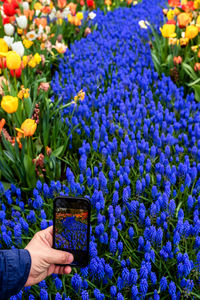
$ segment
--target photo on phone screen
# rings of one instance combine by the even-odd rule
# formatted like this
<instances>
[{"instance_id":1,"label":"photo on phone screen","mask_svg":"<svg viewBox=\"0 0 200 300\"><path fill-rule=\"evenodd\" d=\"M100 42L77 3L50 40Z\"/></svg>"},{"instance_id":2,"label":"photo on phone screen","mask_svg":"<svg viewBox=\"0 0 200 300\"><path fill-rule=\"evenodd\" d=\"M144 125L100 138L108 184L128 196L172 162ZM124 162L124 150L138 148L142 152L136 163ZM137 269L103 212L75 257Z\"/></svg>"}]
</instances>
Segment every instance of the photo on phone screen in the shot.
<instances>
[{"instance_id":1,"label":"photo on phone screen","mask_svg":"<svg viewBox=\"0 0 200 300\"><path fill-rule=\"evenodd\" d=\"M88 264L89 250L89 241L90 209L89 200L82 198L63 197L61 198L56 198L54 204L54 248L71 252L74 256L74 261L71 265L83 266Z\"/></svg>"}]
</instances>

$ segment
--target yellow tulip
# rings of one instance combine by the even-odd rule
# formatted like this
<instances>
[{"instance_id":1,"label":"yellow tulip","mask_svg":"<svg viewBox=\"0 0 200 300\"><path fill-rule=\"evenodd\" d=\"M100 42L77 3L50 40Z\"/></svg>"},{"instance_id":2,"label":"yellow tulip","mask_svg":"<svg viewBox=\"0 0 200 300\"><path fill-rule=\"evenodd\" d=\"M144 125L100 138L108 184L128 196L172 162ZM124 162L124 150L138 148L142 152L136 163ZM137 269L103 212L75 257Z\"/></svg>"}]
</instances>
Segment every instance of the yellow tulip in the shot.
<instances>
[{"instance_id":1,"label":"yellow tulip","mask_svg":"<svg viewBox=\"0 0 200 300\"><path fill-rule=\"evenodd\" d=\"M163 37L167 38L176 37L175 29L175 25L173 24L164 24L162 28L160 28L161 34L162 32Z\"/></svg>"},{"instance_id":2,"label":"yellow tulip","mask_svg":"<svg viewBox=\"0 0 200 300\"><path fill-rule=\"evenodd\" d=\"M6 52L4 53L8 52L8 46L4 39L0 38L0 52Z\"/></svg>"},{"instance_id":3,"label":"yellow tulip","mask_svg":"<svg viewBox=\"0 0 200 300\"><path fill-rule=\"evenodd\" d=\"M37 124L36 124L35 120L31 119L26 119L22 124L20 130L19 128L15 128L16 130L24 135L24 137L27 136L33 136L37 128Z\"/></svg>"},{"instance_id":4,"label":"yellow tulip","mask_svg":"<svg viewBox=\"0 0 200 300\"><path fill-rule=\"evenodd\" d=\"M82 12L78 12L76 15L76 17L80 20L84 19L83 18L83 13Z\"/></svg>"},{"instance_id":5,"label":"yellow tulip","mask_svg":"<svg viewBox=\"0 0 200 300\"><path fill-rule=\"evenodd\" d=\"M18 98L16 97L12 97L14 96L6 95L8 96L3 96L1 103L1 105L2 109L8 113L13 113L17 111L18 107Z\"/></svg>"},{"instance_id":6,"label":"yellow tulip","mask_svg":"<svg viewBox=\"0 0 200 300\"><path fill-rule=\"evenodd\" d=\"M173 20L174 18L174 10L172 10L170 9L167 13L167 19L169 20Z\"/></svg>"},{"instance_id":7,"label":"yellow tulip","mask_svg":"<svg viewBox=\"0 0 200 300\"><path fill-rule=\"evenodd\" d=\"M33 58L35 59L33 60L37 63L35 64L39 64L41 61L41 56L37 53L36 53Z\"/></svg>"},{"instance_id":8,"label":"yellow tulip","mask_svg":"<svg viewBox=\"0 0 200 300\"><path fill-rule=\"evenodd\" d=\"M187 27L185 32L185 36L186 38L191 39L195 38L198 34L198 27L194 25L191 25Z\"/></svg>"},{"instance_id":9,"label":"yellow tulip","mask_svg":"<svg viewBox=\"0 0 200 300\"><path fill-rule=\"evenodd\" d=\"M7 68L11 70L19 69L21 65L21 57L14 51L9 51L6 56L6 60Z\"/></svg>"}]
</instances>

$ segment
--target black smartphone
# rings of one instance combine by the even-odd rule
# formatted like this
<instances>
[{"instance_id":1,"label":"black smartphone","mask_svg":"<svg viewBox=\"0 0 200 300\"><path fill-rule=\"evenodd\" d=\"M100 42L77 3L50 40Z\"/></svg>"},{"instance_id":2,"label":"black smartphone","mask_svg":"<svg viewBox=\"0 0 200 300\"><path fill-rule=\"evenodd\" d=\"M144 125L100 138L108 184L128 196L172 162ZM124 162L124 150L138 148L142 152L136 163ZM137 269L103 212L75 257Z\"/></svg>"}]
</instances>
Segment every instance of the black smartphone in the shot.
<instances>
[{"instance_id":1,"label":"black smartphone","mask_svg":"<svg viewBox=\"0 0 200 300\"><path fill-rule=\"evenodd\" d=\"M90 202L87 198L75 197L61 196L54 199L54 205L53 228L53 247L56 249L63 250L72 253L74 257L74 261L69 266L86 267L89 262L89 250L90 228L90 215L91 207Z\"/></svg>"}]
</instances>

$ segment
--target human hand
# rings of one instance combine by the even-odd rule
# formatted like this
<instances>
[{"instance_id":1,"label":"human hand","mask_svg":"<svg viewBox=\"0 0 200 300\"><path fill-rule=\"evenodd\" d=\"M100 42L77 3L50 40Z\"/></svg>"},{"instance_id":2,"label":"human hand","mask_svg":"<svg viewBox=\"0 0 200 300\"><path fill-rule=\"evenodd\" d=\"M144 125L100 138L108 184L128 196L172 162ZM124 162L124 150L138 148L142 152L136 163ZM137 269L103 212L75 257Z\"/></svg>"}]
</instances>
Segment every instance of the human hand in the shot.
<instances>
[{"instance_id":1,"label":"human hand","mask_svg":"<svg viewBox=\"0 0 200 300\"><path fill-rule=\"evenodd\" d=\"M32 239L25 248L29 251L31 258L31 267L30 271L29 276L25 285L26 286L30 286L36 284L44 279L53 273L60 274L69 274L71 271L71 267L67 266L58 266L55 264L70 264L73 260L73 255L65 251L57 250L52 248L53 242L53 226L52 226L44 230L37 232Z\"/></svg>"}]
</instances>

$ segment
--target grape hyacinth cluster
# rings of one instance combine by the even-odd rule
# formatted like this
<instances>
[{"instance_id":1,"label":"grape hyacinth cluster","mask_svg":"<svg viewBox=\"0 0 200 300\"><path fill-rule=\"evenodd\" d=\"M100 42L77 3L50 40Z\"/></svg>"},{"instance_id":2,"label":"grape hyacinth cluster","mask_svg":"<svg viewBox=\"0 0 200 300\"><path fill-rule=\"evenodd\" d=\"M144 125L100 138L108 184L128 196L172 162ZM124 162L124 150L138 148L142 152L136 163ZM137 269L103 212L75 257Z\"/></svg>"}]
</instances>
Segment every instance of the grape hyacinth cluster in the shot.
<instances>
[{"instance_id":1,"label":"grape hyacinth cluster","mask_svg":"<svg viewBox=\"0 0 200 300\"><path fill-rule=\"evenodd\" d=\"M59 69L51 83L54 95L59 95L65 105L82 89L85 93L85 99L77 105L63 109L61 119L69 125L70 149L71 161L66 170L66 182L52 181L49 186L38 181L28 202L24 202L19 189L12 185L6 192L0 185L1 200L0 219L0 247L24 247L34 231L43 229L52 224L50 210L54 196L59 195L86 196L91 202L92 208L90 245L89 249L90 261L88 267L73 271L71 275L60 279L56 274L38 284L37 288L25 288L13 299L48 299L48 294L57 299L193 299L199 299L200 273L200 115L200 104L195 101L193 94L185 96L183 88L177 88L168 77L159 78L152 61L147 30L140 27L138 23L141 19L148 21L158 30L162 20L161 6L165 2L156 0L149 5L149 1L145 0L134 7L119 9L105 15L97 10L98 29L84 39L75 43L60 62Z\"/></svg>"},{"instance_id":2,"label":"grape hyacinth cluster","mask_svg":"<svg viewBox=\"0 0 200 300\"><path fill-rule=\"evenodd\" d=\"M79 221L77 221L75 217L68 217L61 221L61 226L60 230L56 233L55 240L55 245L57 248L75 250L81 250L86 251L87 249L87 224L85 224Z\"/></svg>"}]
</instances>

